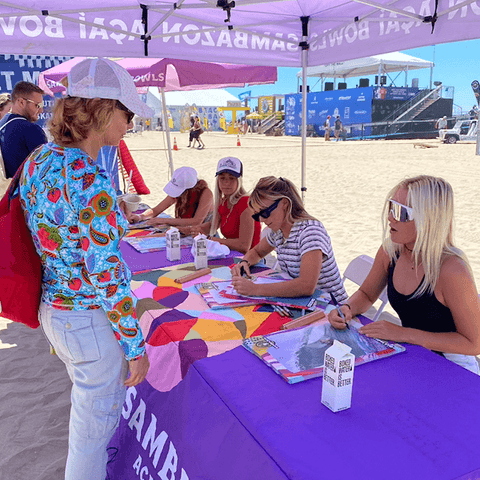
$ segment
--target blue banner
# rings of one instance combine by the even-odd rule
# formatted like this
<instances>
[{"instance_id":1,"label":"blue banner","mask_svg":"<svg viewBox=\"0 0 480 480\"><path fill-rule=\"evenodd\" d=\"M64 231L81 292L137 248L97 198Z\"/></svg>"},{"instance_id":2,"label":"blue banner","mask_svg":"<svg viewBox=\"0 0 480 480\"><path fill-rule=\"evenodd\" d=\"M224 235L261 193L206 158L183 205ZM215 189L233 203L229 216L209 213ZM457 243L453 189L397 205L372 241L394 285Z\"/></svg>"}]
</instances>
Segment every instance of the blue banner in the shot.
<instances>
[{"instance_id":1,"label":"blue banner","mask_svg":"<svg viewBox=\"0 0 480 480\"><path fill-rule=\"evenodd\" d=\"M72 58L73 57L59 56L29 55L0 55L0 93L11 93L16 83L20 81L26 81L38 85L38 77L41 72ZM39 116L38 124L43 127L52 114L50 113L54 103L54 99L49 96L44 96L44 110Z\"/></svg>"},{"instance_id":2,"label":"blue banner","mask_svg":"<svg viewBox=\"0 0 480 480\"><path fill-rule=\"evenodd\" d=\"M376 100L402 100L406 101L409 100L417 95L419 91L419 88L399 87L389 87L381 86L379 87L373 87L374 93L373 98Z\"/></svg>"},{"instance_id":3,"label":"blue banner","mask_svg":"<svg viewBox=\"0 0 480 480\"><path fill-rule=\"evenodd\" d=\"M322 129L328 115L331 115L331 124L332 128L337 114L344 125L367 123L371 122L373 90L371 87L362 88L319 92L312 92L307 94L307 124L316 126ZM285 95L285 131L286 135L301 135L302 106L302 94Z\"/></svg>"}]
</instances>

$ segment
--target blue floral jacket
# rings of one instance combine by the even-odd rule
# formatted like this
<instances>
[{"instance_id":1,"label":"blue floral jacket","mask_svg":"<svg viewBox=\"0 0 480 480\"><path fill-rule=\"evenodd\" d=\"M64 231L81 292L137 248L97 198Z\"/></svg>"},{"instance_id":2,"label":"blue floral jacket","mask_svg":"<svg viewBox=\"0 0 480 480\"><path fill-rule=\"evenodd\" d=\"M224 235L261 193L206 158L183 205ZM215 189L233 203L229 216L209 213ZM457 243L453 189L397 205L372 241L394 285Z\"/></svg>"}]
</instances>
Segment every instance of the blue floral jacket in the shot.
<instances>
[{"instance_id":1,"label":"blue floral jacket","mask_svg":"<svg viewBox=\"0 0 480 480\"><path fill-rule=\"evenodd\" d=\"M145 342L137 320L135 306L130 287L131 274L123 259L118 246L125 233L127 222L116 201L116 194L109 176L81 149L61 147L50 142L32 153L25 164L20 182L20 196L26 219L43 266L43 287L42 300L54 308L65 310L82 310L103 308L106 312L118 341L123 349L126 359L131 360L144 355Z\"/></svg>"}]
</instances>

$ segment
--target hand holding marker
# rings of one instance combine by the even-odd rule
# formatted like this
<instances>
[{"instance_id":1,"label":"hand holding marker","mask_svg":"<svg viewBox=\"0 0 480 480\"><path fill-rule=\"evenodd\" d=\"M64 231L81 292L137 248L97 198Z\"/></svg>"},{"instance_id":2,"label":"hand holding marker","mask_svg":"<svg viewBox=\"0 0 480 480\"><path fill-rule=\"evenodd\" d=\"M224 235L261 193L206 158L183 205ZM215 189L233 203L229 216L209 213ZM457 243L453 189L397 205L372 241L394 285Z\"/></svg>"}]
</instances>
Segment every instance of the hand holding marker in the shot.
<instances>
[{"instance_id":1,"label":"hand holding marker","mask_svg":"<svg viewBox=\"0 0 480 480\"><path fill-rule=\"evenodd\" d=\"M345 321L346 328L350 328L348 323L347 322L343 313L340 308L340 306L337 301L335 297L331 292L330 294L333 305L334 305L338 312L340 317Z\"/></svg>"}]
</instances>

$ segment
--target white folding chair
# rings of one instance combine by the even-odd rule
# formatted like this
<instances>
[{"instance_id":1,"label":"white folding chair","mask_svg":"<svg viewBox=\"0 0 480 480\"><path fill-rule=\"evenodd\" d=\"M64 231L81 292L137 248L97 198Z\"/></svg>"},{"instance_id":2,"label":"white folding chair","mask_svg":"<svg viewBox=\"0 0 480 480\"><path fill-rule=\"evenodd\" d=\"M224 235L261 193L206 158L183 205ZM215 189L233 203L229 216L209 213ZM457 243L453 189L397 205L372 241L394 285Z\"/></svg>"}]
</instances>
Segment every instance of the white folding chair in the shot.
<instances>
[{"instance_id":1,"label":"white folding chair","mask_svg":"<svg viewBox=\"0 0 480 480\"><path fill-rule=\"evenodd\" d=\"M344 272L343 279L344 282L346 278L360 286L366 278L372 267L374 262L373 258L367 255L360 255L351 261ZM380 307L371 321L377 321L388 301L386 286L378 298L382 302Z\"/></svg>"}]
</instances>

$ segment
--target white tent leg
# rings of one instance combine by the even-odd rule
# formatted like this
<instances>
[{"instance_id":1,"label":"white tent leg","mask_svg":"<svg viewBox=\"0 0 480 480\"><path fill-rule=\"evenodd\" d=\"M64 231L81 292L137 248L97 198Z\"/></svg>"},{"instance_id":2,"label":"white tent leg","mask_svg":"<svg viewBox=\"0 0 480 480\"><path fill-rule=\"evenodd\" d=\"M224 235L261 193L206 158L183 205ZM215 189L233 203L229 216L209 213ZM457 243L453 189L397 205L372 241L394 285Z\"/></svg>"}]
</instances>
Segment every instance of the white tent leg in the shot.
<instances>
[{"instance_id":1,"label":"white tent leg","mask_svg":"<svg viewBox=\"0 0 480 480\"><path fill-rule=\"evenodd\" d=\"M162 106L163 118L163 123L166 133L167 144L169 163L169 178L171 178L174 172L172 152L170 134L170 130L167 111L166 103L165 92L163 87L161 87Z\"/></svg>"},{"instance_id":2,"label":"white tent leg","mask_svg":"<svg viewBox=\"0 0 480 480\"><path fill-rule=\"evenodd\" d=\"M301 133L302 137L302 155L301 178L301 189L302 201L304 201L305 194L306 188L305 182L306 172L306 145L307 123L307 58L308 52L305 48L302 52L302 123L301 127L302 131Z\"/></svg>"}]
</instances>

